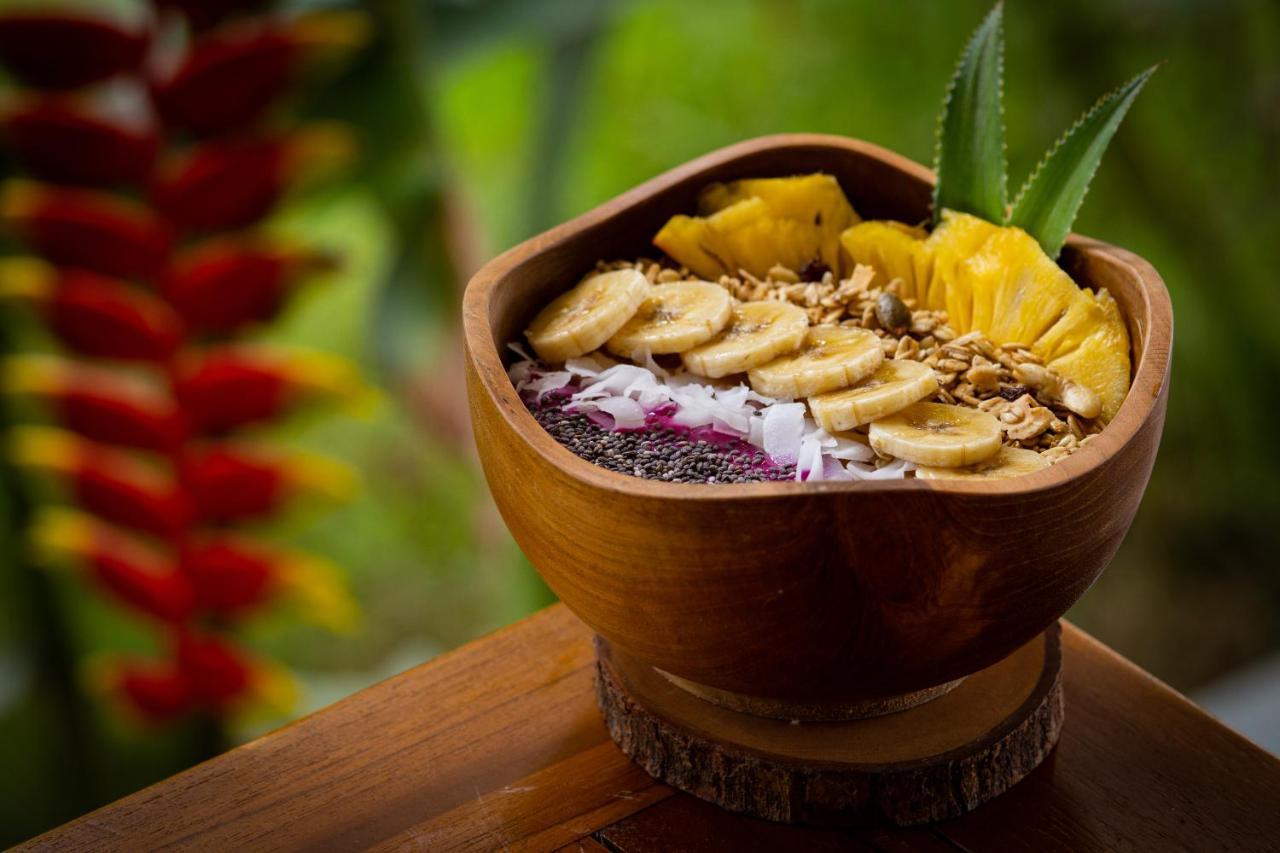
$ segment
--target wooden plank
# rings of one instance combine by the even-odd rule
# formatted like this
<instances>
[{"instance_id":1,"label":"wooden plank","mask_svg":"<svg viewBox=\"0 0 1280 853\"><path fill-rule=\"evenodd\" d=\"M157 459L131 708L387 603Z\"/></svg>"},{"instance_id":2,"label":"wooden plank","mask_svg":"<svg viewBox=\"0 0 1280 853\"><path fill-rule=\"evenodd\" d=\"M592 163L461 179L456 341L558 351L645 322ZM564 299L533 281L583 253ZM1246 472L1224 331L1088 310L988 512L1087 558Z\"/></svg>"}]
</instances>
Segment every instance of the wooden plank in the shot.
<instances>
[{"instance_id":1,"label":"wooden plank","mask_svg":"<svg viewBox=\"0 0 1280 853\"><path fill-rule=\"evenodd\" d=\"M1009 793L965 817L929 828L901 831L846 832L793 828L735 816L657 784L623 757L608 741L593 700L589 633L564 607L559 606L346 699L323 711L34 840L28 849L112 851L173 848L279 850L388 848L430 850L483 849L617 851L753 848L892 851L1273 849L1280 836L1280 762L1233 734L1172 691L1070 626L1063 631L1067 718L1061 744L1049 761Z\"/></svg>"},{"instance_id":2,"label":"wooden plank","mask_svg":"<svg viewBox=\"0 0 1280 853\"><path fill-rule=\"evenodd\" d=\"M1017 851L1132 851L1276 850L1280 843L1280 762L1216 722L1180 695L1069 624L1063 625L1066 720L1059 746L1046 762L1012 790L966 816L924 830L845 834L796 827L783 829L708 807L693 807L682 794L606 828L598 834L621 853L684 849L693 832L707 850L740 849L744 839L763 838L776 849L831 849Z\"/></svg>"},{"instance_id":3,"label":"wooden plank","mask_svg":"<svg viewBox=\"0 0 1280 853\"><path fill-rule=\"evenodd\" d=\"M562 607L554 607L461 649L381 683L302 720L35 839L30 849L68 851L132 851L179 846L226 850L366 849L385 845L422 849L492 849L499 838L511 848L554 849L671 793L625 759L609 741L594 702L591 680L594 660L586 628Z\"/></svg>"},{"instance_id":4,"label":"wooden plank","mask_svg":"<svg viewBox=\"0 0 1280 853\"><path fill-rule=\"evenodd\" d=\"M585 837L558 849L556 853L608 853L609 849L591 837Z\"/></svg>"},{"instance_id":5,"label":"wooden plank","mask_svg":"<svg viewBox=\"0 0 1280 853\"><path fill-rule=\"evenodd\" d=\"M1132 850L1136 851L1275 850L1280 847L1280 762L1217 722L1179 694L1079 630L1067 624L1065 657L1066 719L1059 747L1045 764L1008 793L965 817L939 825L940 832L968 850L1035 851Z\"/></svg>"},{"instance_id":6,"label":"wooden plank","mask_svg":"<svg viewBox=\"0 0 1280 853\"><path fill-rule=\"evenodd\" d=\"M794 827L730 813L708 803L680 793L600 831L597 836L617 853L675 853L679 851L722 851L767 850L779 853L824 853L828 851L887 851L894 853L954 853L956 848L927 829L871 830L859 831Z\"/></svg>"}]
</instances>

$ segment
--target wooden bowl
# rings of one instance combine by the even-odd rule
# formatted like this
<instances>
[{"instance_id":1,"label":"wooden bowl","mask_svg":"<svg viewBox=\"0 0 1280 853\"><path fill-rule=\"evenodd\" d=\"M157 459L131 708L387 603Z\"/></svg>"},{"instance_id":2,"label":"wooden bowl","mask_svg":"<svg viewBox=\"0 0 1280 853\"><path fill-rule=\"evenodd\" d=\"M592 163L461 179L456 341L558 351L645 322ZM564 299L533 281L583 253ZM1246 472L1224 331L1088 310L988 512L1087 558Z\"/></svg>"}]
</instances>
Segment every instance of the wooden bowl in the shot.
<instances>
[{"instance_id":1,"label":"wooden bowl","mask_svg":"<svg viewBox=\"0 0 1280 853\"><path fill-rule=\"evenodd\" d=\"M502 254L473 276L463 300L469 395L475 437L491 492L517 543L560 598L587 624L625 654L703 688L787 703L875 702L945 684L1001 660L1042 632L1079 599L1112 558L1133 519L1154 462L1166 408L1172 329L1170 299L1157 272L1139 256L1094 240L1072 237L1063 264L1081 284L1110 289L1127 319L1135 363L1132 388L1112 424L1084 449L1044 471L1004 481L923 480L715 485L668 484L615 473L582 460L552 439L526 410L503 369L506 349L540 308L600 260L656 255L649 241L670 215L693 210L698 191L710 182L821 171L835 175L862 217L921 221L928 215L932 174L916 163L865 142L833 136L783 135L745 141L687 163Z\"/></svg>"}]
</instances>

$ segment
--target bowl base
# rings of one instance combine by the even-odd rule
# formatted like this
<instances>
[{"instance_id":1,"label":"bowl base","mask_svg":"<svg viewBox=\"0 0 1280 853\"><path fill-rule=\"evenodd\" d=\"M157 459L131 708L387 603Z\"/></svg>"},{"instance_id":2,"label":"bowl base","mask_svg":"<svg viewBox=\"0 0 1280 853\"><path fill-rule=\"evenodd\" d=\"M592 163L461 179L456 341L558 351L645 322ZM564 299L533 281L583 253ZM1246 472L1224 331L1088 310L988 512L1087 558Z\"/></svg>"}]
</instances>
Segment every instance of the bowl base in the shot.
<instances>
[{"instance_id":1,"label":"bowl base","mask_svg":"<svg viewBox=\"0 0 1280 853\"><path fill-rule=\"evenodd\" d=\"M1001 662L971 675L944 695L900 711L862 719L800 722L754 715L700 698L652 667L635 661L597 636L597 698L610 734L621 750L658 780L733 811L781 822L827 825L916 825L958 816L1005 792L1040 764L1056 744L1063 720L1060 629L1057 624Z\"/></svg>"},{"instance_id":2,"label":"bowl base","mask_svg":"<svg viewBox=\"0 0 1280 853\"><path fill-rule=\"evenodd\" d=\"M957 687L963 678L917 691L899 695L872 699L831 702L811 702L766 698L722 690L697 683L658 669L659 673L673 683L703 700L746 714L788 721L798 720L802 722L843 721L862 719L900 712L939 698Z\"/></svg>"}]
</instances>

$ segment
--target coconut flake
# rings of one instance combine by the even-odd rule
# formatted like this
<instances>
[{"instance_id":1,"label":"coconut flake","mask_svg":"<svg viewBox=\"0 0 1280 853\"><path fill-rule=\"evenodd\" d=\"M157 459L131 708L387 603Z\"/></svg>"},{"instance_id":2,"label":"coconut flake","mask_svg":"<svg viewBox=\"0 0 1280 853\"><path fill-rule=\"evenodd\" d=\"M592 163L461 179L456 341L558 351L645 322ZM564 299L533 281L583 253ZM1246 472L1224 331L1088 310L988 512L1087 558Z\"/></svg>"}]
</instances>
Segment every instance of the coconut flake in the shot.
<instances>
[{"instance_id":1,"label":"coconut flake","mask_svg":"<svg viewBox=\"0 0 1280 853\"><path fill-rule=\"evenodd\" d=\"M574 395L575 401L594 399L612 396L626 396L632 393L659 387L656 378L653 374L641 367L627 364L618 364L600 373L593 382Z\"/></svg>"},{"instance_id":2,"label":"coconut flake","mask_svg":"<svg viewBox=\"0 0 1280 853\"><path fill-rule=\"evenodd\" d=\"M884 480L903 479L908 471L914 470L914 464L902 459L897 459L878 469L858 463L851 463L846 466L846 471L858 480Z\"/></svg>"},{"instance_id":3,"label":"coconut flake","mask_svg":"<svg viewBox=\"0 0 1280 853\"><path fill-rule=\"evenodd\" d=\"M626 397L611 397L597 402L594 404L599 410L612 416L614 421L613 429L617 430L641 428L645 425L646 415L644 409L639 402Z\"/></svg>"},{"instance_id":4,"label":"coconut flake","mask_svg":"<svg viewBox=\"0 0 1280 853\"><path fill-rule=\"evenodd\" d=\"M822 479L830 481L850 481L855 479L853 475L849 473L841 462L831 456L828 455L823 457Z\"/></svg>"},{"instance_id":5,"label":"coconut flake","mask_svg":"<svg viewBox=\"0 0 1280 853\"><path fill-rule=\"evenodd\" d=\"M589 355L577 358L570 358L565 363L565 369L576 377L591 378L597 377L606 368Z\"/></svg>"},{"instance_id":6,"label":"coconut flake","mask_svg":"<svg viewBox=\"0 0 1280 853\"><path fill-rule=\"evenodd\" d=\"M553 371L524 382L520 390L527 390L535 392L539 401L548 393L565 387L571 381L572 377L568 371Z\"/></svg>"},{"instance_id":7,"label":"coconut flake","mask_svg":"<svg viewBox=\"0 0 1280 853\"><path fill-rule=\"evenodd\" d=\"M641 356L637 360L641 361L646 369L650 371L656 376L660 378L666 378L671 375L668 371L656 362L652 354L648 348L645 348L640 352L635 355Z\"/></svg>"},{"instance_id":8,"label":"coconut flake","mask_svg":"<svg viewBox=\"0 0 1280 853\"><path fill-rule=\"evenodd\" d=\"M826 451L827 455L835 459L856 462L871 462L875 457L875 453L870 447L855 440L832 436L835 444Z\"/></svg>"},{"instance_id":9,"label":"coconut flake","mask_svg":"<svg viewBox=\"0 0 1280 853\"><path fill-rule=\"evenodd\" d=\"M782 403L774 405L765 410L763 429L763 447L767 455L779 464L790 464L798 462L805 426L805 405L798 403Z\"/></svg>"},{"instance_id":10,"label":"coconut flake","mask_svg":"<svg viewBox=\"0 0 1280 853\"><path fill-rule=\"evenodd\" d=\"M535 373L535 364L531 361L526 360L514 363L509 367L507 372L509 378L516 388L517 392L522 391L527 383Z\"/></svg>"},{"instance_id":11,"label":"coconut flake","mask_svg":"<svg viewBox=\"0 0 1280 853\"><path fill-rule=\"evenodd\" d=\"M824 479L824 467L821 443L806 435L801 441L796 467L796 479L803 481L818 481Z\"/></svg>"}]
</instances>

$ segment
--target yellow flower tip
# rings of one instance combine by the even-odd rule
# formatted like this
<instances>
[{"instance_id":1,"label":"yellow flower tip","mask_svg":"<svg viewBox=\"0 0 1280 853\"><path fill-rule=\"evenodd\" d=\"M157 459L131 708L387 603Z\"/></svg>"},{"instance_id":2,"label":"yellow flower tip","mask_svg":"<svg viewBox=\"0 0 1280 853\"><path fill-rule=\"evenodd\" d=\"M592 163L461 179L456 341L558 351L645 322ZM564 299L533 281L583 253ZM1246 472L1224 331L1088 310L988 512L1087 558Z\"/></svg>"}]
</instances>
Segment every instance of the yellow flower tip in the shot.
<instances>
[{"instance_id":1,"label":"yellow flower tip","mask_svg":"<svg viewBox=\"0 0 1280 853\"><path fill-rule=\"evenodd\" d=\"M355 134L349 127L337 122L318 122L304 128L295 134L290 142L290 161L295 179L303 181L335 172L352 163L356 158L359 148Z\"/></svg>"},{"instance_id":2,"label":"yellow flower tip","mask_svg":"<svg viewBox=\"0 0 1280 853\"><path fill-rule=\"evenodd\" d=\"M378 389L366 385L353 395L342 401L341 410L346 415L368 421L374 418L384 402L384 395Z\"/></svg>"},{"instance_id":3,"label":"yellow flower tip","mask_svg":"<svg viewBox=\"0 0 1280 853\"><path fill-rule=\"evenodd\" d=\"M27 426L13 429L10 434L9 453L12 460L18 465L61 472L69 472L75 469L81 458L81 442L69 433L52 428Z\"/></svg>"},{"instance_id":4,"label":"yellow flower tip","mask_svg":"<svg viewBox=\"0 0 1280 853\"><path fill-rule=\"evenodd\" d=\"M356 367L346 359L332 354L316 352L298 352L291 355L285 364L285 372L291 381L306 393L333 400L344 405L367 405L369 394L377 394L363 382Z\"/></svg>"},{"instance_id":5,"label":"yellow flower tip","mask_svg":"<svg viewBox=\"0 0 1280 853\"><path fill-rule=\"evenodd\" d=\"M51 293L57 274L55 268L50 264L36 258L7 258L0 261L0 299L9 299L39 302L46 300ZM0 218L9 218L5 213L0 212Z\"/></svg>"},{"instance_id":6,"label":"yellow flower tip","mask_svg":"<svg viewBox=\"0 0 1280 853\"><path fill-rule=\"evenodd\" d=\"M0 219L9 222L19 221L28 218L40 204L46 194L44 187L37 182L21 179L11 179L0 185Z\"/></svg>"},{"instance_id":7,"label":"yellow flower tip","mask_svg":"<svg viewBox=\"0 0 1280 853\"><path fill-rule=\"evenodd\" d=\"M336 272L343 268L343 259L341 255L335 252L317 249L313 249L307 254L305 267L308 273L317 274L326 274Z\"/></svg>"},{"instance_id":8,"label":"yellow flower tip","mask_svg":"<svg viewBox=\"0 0 1280 853\"><path fill-rule=\"evenodd\" d=\"M298 603L303 618L318 626L339 634L352 634L360 624L362 615L358 604L352 595L341 570L327 561L310 555L293 554L284 558L279 566L280 580L287 594Z\"/></svg>"},{"instance_id":9,"label":"yellow flower tip","mask_svg":"<svg viewBox=\"0 0 1280 853\"><path fill-rule=\"evenodd\" d=\"M257 658L254 663L249 695L243 700L239 713L247 717L270 718L289 716L297 706L302 693L301 686L296 677L285 667L275 662Z\"/></svg>"},{"instance_id":10,"label":"yellow flower tip","mask_svg":"<svg viewBox=\"0 0 1280 853\"><path fill-rule=\"evenodd\" d=\"M287 479L302 492L316 495L330 501L341 503L351 500L358 493L358 477L352 468L342 463L324 456L309 454L299 454L285 461L285 471Z\"/></svg>"},{"instance_id":11,"label":"yellow flower tip","mask_svg":"<svg viewBox=\"0 0 1280 853\"><path fill-rule=\"evenodd\" d=\"M325 10L302 15L291 24L291 31L294 39L299 45L327 53L351 53L365 46L372 40L373 32L372 22L368 15L354 10Z\"/></svg>"},{"instance_id":12,"label":"yellow flower tip","mask_svg":"<svg viewBox=\"0 0 1280 853\"><path fill-rule=\"evenodd\" d=\"M78 671L78 679L86 694L99 697L116 697L123 674L123 665L119 657L111 653L97 652L89 655L81 664ZM120 707L124 708L124 703L120 703Z\"/></svg>"},{"instance_id":13,"label":"yellow flower tip","mask_svg":"<svg viewBox=\"0 0 1280 853\"><path fill-rule=\"evenodd\" d=\"M68 510L51 509L42 512L30 529L29 536L35 550L51 562L60 558L86 556L93 551L97 523L84 514Z\"/></svg>"},{"instance_id":14,"label":"yellow flower tip","mask_svg":"<svg viewBox=\"0 0 1280 853\"><path fill-rule=\"evenodd\" d=\"M64 360L52 356L30 355L12 356L0 362L0 390L7 394L40 396L55 394L66 386L67 365Z\"/></svg>"},{"instance_id":15,"label":"yellow flower tip","mask_svg":"<svg viewBox=\"0 0 1280 853\"><path fill-rule=\"evenodd\" d=\"M358 381L354 367L347 361L339 356L324 352L307 350L290 352L285 357L284 371L295 383L320 390L346 389Z\"/></svg>"}]
</instances>

